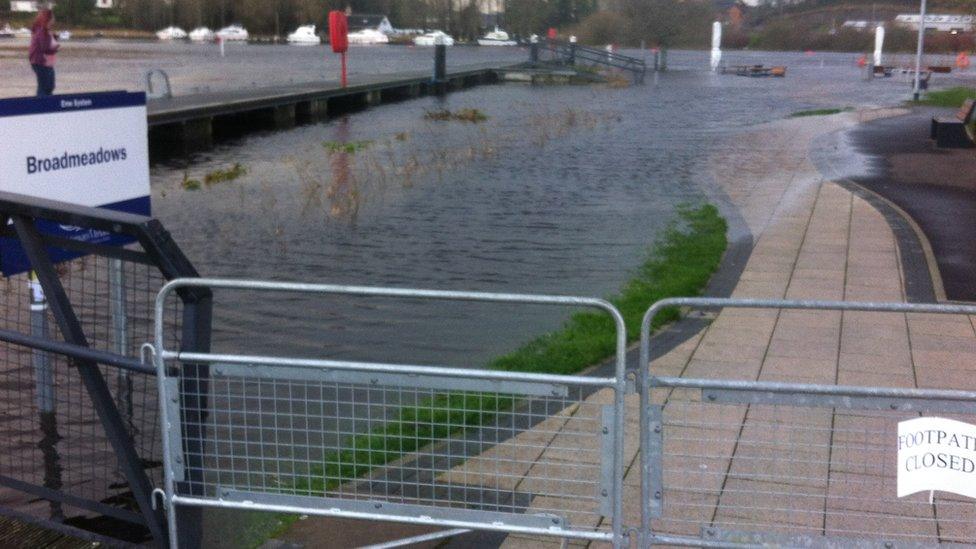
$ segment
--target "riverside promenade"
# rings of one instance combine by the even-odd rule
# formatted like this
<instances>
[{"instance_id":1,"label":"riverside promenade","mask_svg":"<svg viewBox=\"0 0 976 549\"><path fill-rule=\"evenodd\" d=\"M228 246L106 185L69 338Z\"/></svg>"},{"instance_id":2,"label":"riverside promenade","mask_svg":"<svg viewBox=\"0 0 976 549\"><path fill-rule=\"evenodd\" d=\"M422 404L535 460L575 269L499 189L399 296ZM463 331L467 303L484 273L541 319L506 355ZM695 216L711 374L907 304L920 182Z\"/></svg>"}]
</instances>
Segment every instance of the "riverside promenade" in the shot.
<instances>
[{"instance_id":1,"label":"riverside promenade","mask_svg":"<svg viewBox=\"0 0 976 549\"><path fill-rule=\"evenodd\" d=\"M858 537L910 542L970 542L976 538L976 509L963 499L939 493L930 504L927 493L896 499L893 434L897 421L914 416L842 409L744 405L709 405L701 402L701 392L660 390L653 395L653 403L664 406L664 517L653 522L656 531L697 537L727 531ZM865 111L811 119L789 119L755 127L712 158L718 199L734 210L733 237L751 236L754 243L732 297L880 301L906 301L906 283L898 239L881 211L839 181L825 180L811 159L811 147L818 138L875 118L901 114L896 109ZM976 323L968 316L816 311L728 310L713 315L710 325L649 364L656 375L866 386L976 389ZM598 452L597 441L570 437L575 409L571 408L454 469L449 475L470 484L499 482L496 460L510 455L505 481L519 491L533 492L522 480L547 476L534 468ZM637 396L629 395L625 455L624 524L640 524ZM502 547L557 547L560 540L510 536ZM601 529L591 513L579 513L569 522ZM590 396L588 404L612 398L603 392ZM553 508L553 502L534 501L529 508ZM555 507L573 508L569 498ZM973 423L973 418L947 416Z\"/></svg>"}]
</instances>

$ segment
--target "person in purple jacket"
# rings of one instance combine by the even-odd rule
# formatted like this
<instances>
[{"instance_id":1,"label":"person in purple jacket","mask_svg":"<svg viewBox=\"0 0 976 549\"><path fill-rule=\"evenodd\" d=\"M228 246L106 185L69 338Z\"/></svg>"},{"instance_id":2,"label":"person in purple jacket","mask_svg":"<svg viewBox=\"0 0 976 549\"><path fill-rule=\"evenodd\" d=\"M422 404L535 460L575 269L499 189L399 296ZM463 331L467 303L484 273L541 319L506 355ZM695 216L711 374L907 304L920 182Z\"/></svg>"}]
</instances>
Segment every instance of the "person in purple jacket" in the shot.
<instances>
[{"instance_id":1,"label":"person in purple jacket","mask_svg":"<svg viewBox=\"0 0 976 549\"><path fill-rule=\"evenodd\" d=\"M29 61L37 79L37 96L48 96L53 94L55 83L54 63L59 46L51 30L54 19L51 9L41 9L32 26L32 33L29 51Z\"/></svg>"}]
</instances>

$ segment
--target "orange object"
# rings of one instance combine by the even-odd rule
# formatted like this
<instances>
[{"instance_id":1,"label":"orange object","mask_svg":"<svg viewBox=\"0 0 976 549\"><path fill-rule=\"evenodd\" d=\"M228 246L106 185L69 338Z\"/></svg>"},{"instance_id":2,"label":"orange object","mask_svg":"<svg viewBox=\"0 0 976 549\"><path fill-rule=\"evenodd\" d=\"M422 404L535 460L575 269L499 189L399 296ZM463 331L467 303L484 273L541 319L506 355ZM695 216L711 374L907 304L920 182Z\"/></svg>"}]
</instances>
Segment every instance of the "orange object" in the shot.
<instances>
[{"instance_id":1,"label":"orange object","mask_svg":"<svg viewBox=\"0 0 976 549\"><path fill-rule=\"evenodd\" d=\"M857 65L860 67L865 67L867 63L867 60L866 55L863 55L859 57L857 61Z\"/></svg>"},{"instance_id":2,"label":"orange object","mask_svg":"<svg viewBox=\"0 0 976 549\"><path fill-rule=\"evenodd\" d=\"M962 69L967 69L970 65L970 60L968 54L965 52L960 52L956 59L956 64L957 68Z\"/></svg>"}]
</instances>

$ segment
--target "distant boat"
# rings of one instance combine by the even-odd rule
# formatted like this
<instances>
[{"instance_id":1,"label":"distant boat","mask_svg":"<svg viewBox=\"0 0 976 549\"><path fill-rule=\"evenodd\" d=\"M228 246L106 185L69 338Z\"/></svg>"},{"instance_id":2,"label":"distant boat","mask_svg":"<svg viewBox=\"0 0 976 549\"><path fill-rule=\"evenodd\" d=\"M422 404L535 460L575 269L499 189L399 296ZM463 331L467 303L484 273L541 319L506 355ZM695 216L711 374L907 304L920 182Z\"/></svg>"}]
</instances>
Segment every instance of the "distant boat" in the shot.
<instances>
[{"instance_id":1,"label":"distant boat","mask_svg":"<svg viewBox=\"0 0 976 549\"><path fill-rule=\"evenodd\" d=\"M15 34L13 30L9 25L5 25L4 27L0 28L0 39L5 39L14 38Z\"/></svg>"},{"instance_id":2,"label":"distant boat","mask_svg":"<svg viewBox=\"0 0 976 549\"><path fill-rule=\"evenodd\" d=\"M450 35L438 30L418 36L414 38L414 44L417 46L432 46L440 44L447 46L454 46L454 40Z\"/></svg>"},{"instance_id":3,"label":"distant boat","mask_svg":"<svg viewBox=\"0 0 976 549\"><path fill-rule=\"evenodd\" d=\"M389 44L389 37L384 33L374 29L363 29L363 30L352 32L347 35L349 44L364 45Z\"/></svg>"},{"instance_id":4,"label":"distant boat","mask_svg":"<svg viewBox=\"0 0 976 549\"><path fill-rule=\"evenodd\" d=\"M31 33L30 29L23 27L18 28L12 31L15 37L20 38L30 38L32 33Z\"/></svg>"},{"instance_id":5,"label":"distant boat","mask_svg":"<svg viewBox=\"0 0 976 549\"><path fill-rule=\"evenodd\" d=\"M61 41L66 41L71 39L72 35L70 31L66 30L59 32L57 38Z\"/></svg>"},{"instance_id":6,"label":"distant boat","mask_svg":"<svg viewBox=\"0 0 976 549\"><path fill-rule=\"evenodd\" d=\"M182 40L187 38L187 32L180 28L175 26L171 26L156 32L156 35L159 40Z\"/></svg>"},{"instance_id":7,"label":"distant boat","mask_svg":"<svg viewBox=\"0 0 976 549\"><path fill-rule=\"evenodd\" d=\"M247 41L249 37L248 31L240 25L231 25L226 27L225 27L216 32L217 37L225 41Z\"/></svg>"},{"instance_id":8,"label":"distant boat","mask_svg":"<svg viewBox=\"0 0 976 549\"><path fill-rule=\"evenodd\" d=\"M189 40L196 42L209 42L214 40L215 34L212 30L207 27L202 27L194 28L189 34Z\"/></svg>"},{"instance_id":9,"label":"distant boat","mask_svg":"<svg viewBox=\"0 0 976 549\"><path fill-rule=\"evenodd\" d=\"M510 37L508 33L496 27L494 31L489 32L483 37L477 40L478 44L482 46L516 46L517 42Z\"/></svg>"},{"instance_id":10,"label":"distant boat","mask_svg":"<svg viewBox=\"0 0 976 549\"><path fill-rule=\"evenodd\" d=\"M287 42L291 44L308 45L316 45L321 43L321 38L316 33L316 29L315 25L303 25L305 26L300 26L292 33L287 36Z\"/></svg>"}]
</instances>

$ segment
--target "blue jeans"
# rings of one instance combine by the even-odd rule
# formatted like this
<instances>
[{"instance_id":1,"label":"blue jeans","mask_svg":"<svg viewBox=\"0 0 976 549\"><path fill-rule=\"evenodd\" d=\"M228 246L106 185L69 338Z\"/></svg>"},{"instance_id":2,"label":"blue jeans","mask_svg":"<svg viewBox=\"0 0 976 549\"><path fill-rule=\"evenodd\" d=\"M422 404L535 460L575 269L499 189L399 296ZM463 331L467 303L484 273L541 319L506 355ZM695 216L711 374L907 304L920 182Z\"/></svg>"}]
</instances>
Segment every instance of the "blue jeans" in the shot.
<instances>
[{"instance_id":1,"label":"blue jeans","mask_svg":"<svg viewBox=\"0 0 976 549\"><path fill-rule=\"evenodd\" d=\"M37 81L37 96L47 96L52 95L55 87L55 75L54 68L42 65L32 64L31 66L36 75Z\"/></svg>"}]
</instances>

